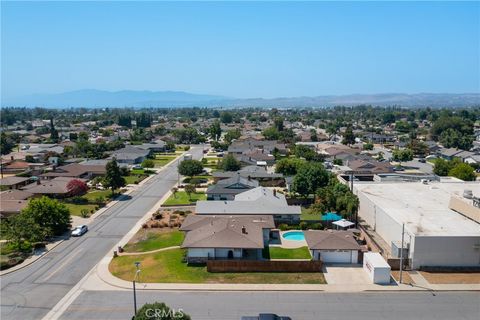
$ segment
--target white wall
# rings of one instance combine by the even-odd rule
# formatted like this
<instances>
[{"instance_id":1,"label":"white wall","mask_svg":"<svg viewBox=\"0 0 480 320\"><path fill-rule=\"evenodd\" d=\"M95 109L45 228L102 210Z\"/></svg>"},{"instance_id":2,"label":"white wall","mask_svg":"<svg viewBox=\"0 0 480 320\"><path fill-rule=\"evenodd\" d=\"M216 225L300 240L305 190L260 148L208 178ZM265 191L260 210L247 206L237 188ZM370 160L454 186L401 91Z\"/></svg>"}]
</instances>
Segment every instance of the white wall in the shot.
<instances>
[{"instance_id":1,"label":"white wall","mask_svg":"<svg viewBox=\"0 0 480 320\"><path fill-rule=\"evenodd\" d=\"M467 266L480 267L480 248L475 250L474 246L480 246L480 236L476 237L431 237L415 236L415 249L412 260L413 268L417 269L421 266Z\"/></svg>"}]
</instances>

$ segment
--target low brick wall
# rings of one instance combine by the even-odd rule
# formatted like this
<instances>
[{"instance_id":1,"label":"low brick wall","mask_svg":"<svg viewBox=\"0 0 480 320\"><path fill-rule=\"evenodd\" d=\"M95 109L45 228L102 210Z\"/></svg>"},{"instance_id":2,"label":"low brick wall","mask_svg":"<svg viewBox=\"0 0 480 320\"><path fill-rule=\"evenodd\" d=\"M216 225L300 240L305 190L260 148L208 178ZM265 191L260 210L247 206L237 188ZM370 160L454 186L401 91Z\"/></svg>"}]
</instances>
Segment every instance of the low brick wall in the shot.
<instances>
[{"instance_id":1,"label":"low brick wall","mask_svg":"<svg viewBox=\"0 0 480 320\"><path fill-rule=\"evenodd\" d=\"M322 261L278 261L236 260L207 260L207 271L210 272L322 272Z\"/></svg>"}]
</instances>

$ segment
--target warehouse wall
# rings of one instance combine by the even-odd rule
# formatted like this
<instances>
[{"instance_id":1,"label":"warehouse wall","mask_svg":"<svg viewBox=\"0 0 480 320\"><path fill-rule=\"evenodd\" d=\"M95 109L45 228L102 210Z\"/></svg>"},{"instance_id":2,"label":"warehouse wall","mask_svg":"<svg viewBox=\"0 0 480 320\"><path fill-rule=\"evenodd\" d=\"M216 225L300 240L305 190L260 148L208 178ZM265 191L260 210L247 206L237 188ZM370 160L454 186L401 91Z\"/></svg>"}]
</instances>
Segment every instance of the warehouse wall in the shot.
<instances>
[{"instance_id":1,"label":"warehouse wall","mask_svg":"<svg viewBox=\"0 0 480 320\"><path fill-rule=\"evenodd\" d=\"M416 236L415 239L415 252L413 253L412 266L415 270L422 266L446 266L451 267L455 266L474 267L480 267L480 249L475 249L474 246L480 246L480 236L474 237L458 237L448 236L444 237Z\"/></svg>"}]
</instances>

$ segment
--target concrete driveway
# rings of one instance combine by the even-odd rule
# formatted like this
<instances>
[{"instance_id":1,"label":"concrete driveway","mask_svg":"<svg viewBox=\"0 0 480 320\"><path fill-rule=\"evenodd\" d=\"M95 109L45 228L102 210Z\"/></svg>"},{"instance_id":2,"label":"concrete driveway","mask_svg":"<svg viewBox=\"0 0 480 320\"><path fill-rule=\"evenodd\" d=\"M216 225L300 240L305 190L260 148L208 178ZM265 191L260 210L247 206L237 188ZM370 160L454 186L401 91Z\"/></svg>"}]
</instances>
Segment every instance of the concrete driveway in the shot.
<instances>
[{"instance_id":1,"label":"concrete driveway","mask_svg":"<svg viewBox=\"0 0 480 320\"><path fill-rule=\"evenodd\" d=\"M363 269L362 265L358 264L325 264L323 267L324 276L328 284L349 284L353 285L366 284L372 284L366 273Z\"/></svg>"}]
</instances>

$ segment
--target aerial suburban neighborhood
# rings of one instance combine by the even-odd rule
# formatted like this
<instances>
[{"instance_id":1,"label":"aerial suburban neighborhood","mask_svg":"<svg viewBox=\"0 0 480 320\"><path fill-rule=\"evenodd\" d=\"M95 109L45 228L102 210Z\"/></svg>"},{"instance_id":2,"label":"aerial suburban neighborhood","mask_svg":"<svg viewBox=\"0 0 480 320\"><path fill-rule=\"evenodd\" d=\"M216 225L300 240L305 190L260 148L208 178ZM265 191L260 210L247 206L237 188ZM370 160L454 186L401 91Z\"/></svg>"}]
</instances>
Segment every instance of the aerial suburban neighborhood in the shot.
<instances>
[{"instance_id":1,"label":"aerial suburban neighborhood","mask_svg":"<svg viewBox=\"0 0 480 320\"><path fill-rule=\"evenodd\" d=\"M35 3L2 3L2 56L2 92L0 115L0 310L2 319L156 319L289 320L332 319L478 319L480 282L480 105L478 53L479 36L465 41L457 50L476 49L477 61L464 60L474 72L473 88L468 81L450 91L474 93L346 94L318 96L318 92L336 92L323 76L329 76L347 92L391 92L395 90L410 92L450 92L440 79L419 77L417 87L406 86L413 74L404 77L402 68L412 68L402 60L394 67L406 89L386 85L392 78L369 82L366 73L351 83L350 72L338 67L346 61L334 59L341 78L326 64L319 68L305 53L324 56L328 50L344 54L343 48L357 48L322 35L328 44L305 44L307 35L323 34L326 10L335 16L356 17L349 10L366 10L387 28L394 28L380 17L403 17L409 7L424 13L427 20L437 24L455 9L448 26L478 35L479 3L379 3L380 9L363 2L327 3L171 3L167 2ZM80 51L92 60L49 60L54 77L32 83L18 55L34 66L39 63L19 48L39 48L39 58L57 54L35 40L35 35L61 52ZM206 90L214 83L225 96L171 91L122 90L66 90L91 83L101 88L105 80L116 85L137 88L158 81L159 88L190 83ZM244 51L245 64L238 66L215 50L235 52L243 46L270 54L266 69L251 67L251 54ZM235 99L215 77L229 65L248 94ZM80 43L87 32L92 41L87 52L63 36L69 29ZM279 68L292 64L288 81L268 67ZM197 77L198 66L206 63L215 76ZM341 28L378 31L379 25L345 25ZM127 72L116 64L132 59L138 63ZM298 48L276 43L279 34L290 39ZM84 30L73 26L79 19L93 23ZM383 62L369 50L365 61ZM198 65L181 66L190 61L199 61L192 52L203 57ZM237 88L230 76L224 74L227 87ZM127 22L118 21L132 18L131 29L119 31ZM176 40L165 34L167 26L180 37ZM64 72L65 86L59 86L58 72ZM185 40L198 45L184 52ZM191 19L185 27L173 18ZM442 56L426 70L449 59ZM118 55L103 56L109 50L118 49ZM114 63L109 72L95 71ZM160 67L156 58L172 63ZM397 29L392 36L405 41ZM55 37L68 42L53 45ZM318 73L313 79L305 66ZM77 63L83 70L65 67ZM233 13L241 15L249 24L240 21ZM212 63L203 50L216 57ZM39 22L40 33L30 25ZM211 27L214 20L225 28ZM307 83L293 75L310 78ZM62 94L43 94L31 92L58 92ZM168 44L159 46L163 36ZM249 98L259 96L284 98ZM411 38L416 30L408 29Z\"/></svg>"}]
</instances>

